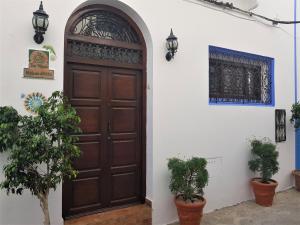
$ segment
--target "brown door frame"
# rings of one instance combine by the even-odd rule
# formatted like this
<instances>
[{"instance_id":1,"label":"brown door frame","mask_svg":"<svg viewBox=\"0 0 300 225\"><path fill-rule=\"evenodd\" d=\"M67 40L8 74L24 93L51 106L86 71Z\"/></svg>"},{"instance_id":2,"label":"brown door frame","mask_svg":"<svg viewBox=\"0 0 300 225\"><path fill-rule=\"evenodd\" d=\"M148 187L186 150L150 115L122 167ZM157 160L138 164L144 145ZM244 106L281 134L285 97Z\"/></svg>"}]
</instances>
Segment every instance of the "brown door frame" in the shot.
<instances>
[{"instance_id":1,"label":"brown door frame","mask_svg":"<svg viewBox=\"0 0 300 225\"><path fill-rule=\"evenodd\" d=\"M116 8L107 5L97 4L86 6L75 11L71 16L68 21L65 29L64 46L64 84L63 86L65 95L69 96L69 89L67 81L67 74L68 62L76 62L85 64L90 65L97 65L107 67L119 68L124 69L135 69L141 71L142 77L142 114L141 127L142 131L141 144L142 148L141 161L141 168L142 172L141 181L141 198L143 204L145 202L146 194L146 126L147 104L147 52L146 43L143 35L141 31L137 25L127 14L120 10ZM103 10L112 12L120 16L125 19L136 32L140 38L141 44L134 44L117 41L113 40L101 39L90 37L75 36L71 32L72 27L76 24L76 21L80 19L82 15L96 10ZM142 63L137 65L129 64L124 64L113 61L107 60L93 60L85 59L81 61L77 58L69 56L68 44L68 40L74 40L103 45L119 47L125 48L132 49L142 50ZM66 195L63 183L62 201L64 206L64 195L65 197ZM63 216L64 214L64 207L63 208Z\"/></svg>"}]
</instances>

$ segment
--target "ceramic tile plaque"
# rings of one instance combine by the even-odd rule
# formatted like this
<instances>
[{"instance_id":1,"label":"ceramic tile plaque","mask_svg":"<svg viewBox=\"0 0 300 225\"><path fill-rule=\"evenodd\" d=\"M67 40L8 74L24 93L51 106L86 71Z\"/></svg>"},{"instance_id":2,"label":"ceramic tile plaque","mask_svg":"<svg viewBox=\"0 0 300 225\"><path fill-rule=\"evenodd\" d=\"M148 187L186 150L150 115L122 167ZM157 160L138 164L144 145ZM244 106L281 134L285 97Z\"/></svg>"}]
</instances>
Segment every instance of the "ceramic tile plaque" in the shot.
<instances>
[{"instance_id":1,"label":"ceramic tile plaque","mask_svg":"<svg viewBox=\"0 0 300 225\"><path fill-rule=\"evenodd\" d=\"M39 79L54 79L54 72L53 70L49 70L49 51L35 50L30 49L29 52L29 68L24 68L24 77L26 78Z\"/></svg>"},{"instance_id":2,"label":"ceramic tile plaque","mask_svg":"<svg viewBox=\"0 0 300 225\"><path fill-rule=\"evenodd\" d=\"M24 102L25 107L27 111L33 113L37 113L37 109L42 105L43 105L46 100L46 98L43 94L38 92L35 92L28 95L27 96Z\"/></svg>"}]
</instances>

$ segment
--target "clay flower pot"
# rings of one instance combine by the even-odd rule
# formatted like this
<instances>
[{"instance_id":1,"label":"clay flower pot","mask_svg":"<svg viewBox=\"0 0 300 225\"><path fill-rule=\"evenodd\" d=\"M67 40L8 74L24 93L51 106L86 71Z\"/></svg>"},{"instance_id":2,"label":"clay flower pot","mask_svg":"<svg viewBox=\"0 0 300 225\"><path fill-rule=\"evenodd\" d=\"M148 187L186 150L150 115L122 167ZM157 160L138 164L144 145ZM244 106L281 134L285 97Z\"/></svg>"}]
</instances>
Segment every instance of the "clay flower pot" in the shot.
<instances>
[{"instance_id":1,"label":"clay flower pot","mask_svg":"<svg viewBox=\"0 0 300 225\"><path fill-rule=\"evenodd\" d=\"M273 199L275 194L275 190L278 185L278 183L274 180L272 180L268 183L263 183L261 182L261 178L253 178L251 181L251 185L252 185L255 196L256 203L262 206L268 207L273 205Z\"/></svg>"},{"instance_id":2,"label":"clay flower pot","mask_svg":"<svg viewBox=\"0 0 300 225\"><path fill-rule=\"evenodd\" d=\"M183 200L179 198L175 198L175 202L177 209L178 214L180 223L180 225L200 225L201 219L203 215L203 209L206 203L206 201L203 197L202 200L201 200L191 203L187 203Z\"/></svg>"},{"instance_id":3,"label":"clay flower pot","mask_svg":"<svg viewBox=\"0 0 300 225\"><path fill-rule=\"evenodd\" d=\"M300 170L295 170L291 173L294 175L295 179L295 187L297 191L300 191Z\"/></svg>"}]
</instances>

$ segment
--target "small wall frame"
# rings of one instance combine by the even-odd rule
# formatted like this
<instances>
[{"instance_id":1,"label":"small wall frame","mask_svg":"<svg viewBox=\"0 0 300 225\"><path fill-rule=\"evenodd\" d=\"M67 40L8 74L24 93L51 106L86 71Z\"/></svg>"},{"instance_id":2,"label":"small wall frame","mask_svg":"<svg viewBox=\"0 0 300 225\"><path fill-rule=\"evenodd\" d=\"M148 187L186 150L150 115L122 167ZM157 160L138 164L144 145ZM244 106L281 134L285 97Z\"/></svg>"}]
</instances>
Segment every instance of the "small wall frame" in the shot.
<instances>
[{"instance_id":1,"label":"small wall frame","mask_svg":"<svg viewBox=\"0 0 300 225\"><path fill-rule=\"evenodd\" d=\"M286 141L286 110L280 109L276 109L275 112L275 141L278 142L282 142Z\"/></svg>"}]
</instances>

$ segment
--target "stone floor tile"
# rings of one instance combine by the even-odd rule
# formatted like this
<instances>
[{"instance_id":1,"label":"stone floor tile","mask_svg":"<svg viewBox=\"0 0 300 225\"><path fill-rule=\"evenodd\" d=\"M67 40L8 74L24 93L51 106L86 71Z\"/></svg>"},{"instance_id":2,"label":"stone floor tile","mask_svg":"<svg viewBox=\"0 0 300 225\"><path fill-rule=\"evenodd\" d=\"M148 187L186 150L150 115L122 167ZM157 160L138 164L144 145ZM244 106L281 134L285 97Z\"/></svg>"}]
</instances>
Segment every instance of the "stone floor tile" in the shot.
<instances>
[{"instance_id":1,"label":"stone floor tile","mask_svg":"<svg viewBox=\"0 0 300 225\"><path fill-rule=\"evenodd\" d=\"M293 189L276 194L274 201L273 207L263 207L258 205L253 201L248 201L231 207L227 207L204 215L202 220L201 225L300 225L300 193ZM172 225L179 225L179 223L175 223Z\"/></svg>"}]
</instances>

